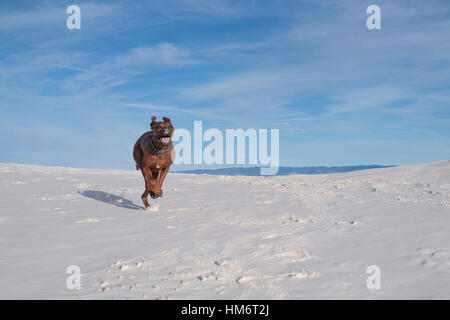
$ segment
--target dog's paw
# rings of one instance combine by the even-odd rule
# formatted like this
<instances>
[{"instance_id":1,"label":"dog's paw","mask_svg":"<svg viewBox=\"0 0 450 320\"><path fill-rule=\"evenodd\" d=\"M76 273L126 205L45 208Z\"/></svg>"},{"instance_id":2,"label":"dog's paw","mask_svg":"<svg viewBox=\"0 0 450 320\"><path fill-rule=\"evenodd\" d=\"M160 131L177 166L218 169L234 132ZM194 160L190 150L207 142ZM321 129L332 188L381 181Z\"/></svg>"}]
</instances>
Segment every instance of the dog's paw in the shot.
<instances>
[{"instance_id":1,"label":"dog's paw","mask_svg":"<svg viewBox=\"0 0 450 320\"><path fill-rule=\"evenodd\" d=\"M149 193L152 198L152 199L156 199L157 198L162 197L163 193L162 189L158 188L160 189L154 189L151 191Z\"/></svg>"},{"instance_id":2,"label":"dog's paw","mask_svg":"<svg viewBox=\"0 0 450 320\"><path fill-rule=\"evenodd\" d=\"M158 204L156 205L150 206L146 208L145 207L145 211L150 212L159 211L159 206Z\"/></svg>"}]
</instances>

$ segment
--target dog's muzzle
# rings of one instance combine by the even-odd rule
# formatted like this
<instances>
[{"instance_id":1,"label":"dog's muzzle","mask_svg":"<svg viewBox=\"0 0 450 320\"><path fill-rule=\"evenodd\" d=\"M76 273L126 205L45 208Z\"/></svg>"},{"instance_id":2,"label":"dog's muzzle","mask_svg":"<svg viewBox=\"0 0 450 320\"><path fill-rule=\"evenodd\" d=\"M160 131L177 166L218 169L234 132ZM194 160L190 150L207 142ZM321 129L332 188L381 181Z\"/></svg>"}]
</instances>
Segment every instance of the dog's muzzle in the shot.
<instances>
[{"instance_id":1,"label":"dog's muzzle","mask_svg":"<svg viewBox=\"0 0 450 320\"><path fill-rule=\"evenodd\" d=\"M158 140L159 140L159 142L165 145L168 145L170 143L170 139L171 135L170 134L170 130L168 129L163 129L161 133Z\"/></svg>"}]
</instances>

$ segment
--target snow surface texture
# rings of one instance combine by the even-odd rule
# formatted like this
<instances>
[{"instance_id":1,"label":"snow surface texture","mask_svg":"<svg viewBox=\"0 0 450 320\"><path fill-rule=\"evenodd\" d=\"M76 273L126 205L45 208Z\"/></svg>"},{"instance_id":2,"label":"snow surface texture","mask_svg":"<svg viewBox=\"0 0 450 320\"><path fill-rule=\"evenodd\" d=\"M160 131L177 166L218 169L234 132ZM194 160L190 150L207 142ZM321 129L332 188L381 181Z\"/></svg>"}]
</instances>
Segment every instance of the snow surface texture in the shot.
<instances>
[{"instance_id":1,"label":"snow surface texture","mask_svg":"<svg viewBox=\"0 0 450 320\"><path fill-rule=\"evenodd\" d=\"M450 299L450 160L427 164L344 173L317 175L298 175L274 177L216 176L170 173L166 179L163 198L149 201L155 209L143 210L141 199L144 183L140 173L136 171L96 170L0 164L0 299L9 299L234 299L373 299L386 298L419 299ZM68 265L78 265L81 269L81 290L69 290L66 286ZM366 285L369 265L378 265L381 270L381 290L369 290Z\"/></svg>"}]
</instances>

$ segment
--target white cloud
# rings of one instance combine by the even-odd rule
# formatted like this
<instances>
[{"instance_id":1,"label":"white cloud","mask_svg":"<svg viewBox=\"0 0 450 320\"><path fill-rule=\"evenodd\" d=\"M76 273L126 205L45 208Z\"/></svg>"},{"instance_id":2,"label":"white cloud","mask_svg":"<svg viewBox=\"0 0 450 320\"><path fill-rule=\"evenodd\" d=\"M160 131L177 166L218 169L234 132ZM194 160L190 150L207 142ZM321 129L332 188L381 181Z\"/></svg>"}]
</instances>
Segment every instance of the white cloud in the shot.
<instances>
[{"instance_id":1,"label":"white cloud","mask_svg":"<svg viewBox=\"0 0 450 320\"><path fill-rule=\"evenodd\" d=\"M142 47L138 47L131 50L126 54L116 57L111 64L114 67L124 67L150 65L175 65L180 66L192 63L192 60L189 60L190 54L189 50L180 48L171 43L160 43L154 46Z\"/></svg>"}]
</instances>

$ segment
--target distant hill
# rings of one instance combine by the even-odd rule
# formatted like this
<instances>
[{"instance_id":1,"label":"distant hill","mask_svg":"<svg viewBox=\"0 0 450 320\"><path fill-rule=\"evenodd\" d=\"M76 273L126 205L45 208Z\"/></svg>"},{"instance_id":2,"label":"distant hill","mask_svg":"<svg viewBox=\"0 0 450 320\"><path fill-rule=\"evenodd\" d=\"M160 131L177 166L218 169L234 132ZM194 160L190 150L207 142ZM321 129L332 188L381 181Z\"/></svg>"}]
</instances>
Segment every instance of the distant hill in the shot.
<instances>
[{"instance_id":1,"label":"distant hill","mask_svg":"<svg viewBox=\"0 0 450 320\"><path fill-rule=\"evenodd\" d=\"M342 172L346 172L370 169L381 168L394 167L392 166L370 165L359 165L357 166L326 167L325 166L311 167L280 167L278 171L277 175L306 174L321 174ZM180 173L197 174L224 175L229 175L233 176L237 175L250 176L260 176L260 167L228 167L230 168L210 169L203 169L191 170L175 171Z\"/></svg>"}]
</instances>

